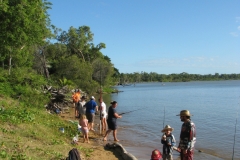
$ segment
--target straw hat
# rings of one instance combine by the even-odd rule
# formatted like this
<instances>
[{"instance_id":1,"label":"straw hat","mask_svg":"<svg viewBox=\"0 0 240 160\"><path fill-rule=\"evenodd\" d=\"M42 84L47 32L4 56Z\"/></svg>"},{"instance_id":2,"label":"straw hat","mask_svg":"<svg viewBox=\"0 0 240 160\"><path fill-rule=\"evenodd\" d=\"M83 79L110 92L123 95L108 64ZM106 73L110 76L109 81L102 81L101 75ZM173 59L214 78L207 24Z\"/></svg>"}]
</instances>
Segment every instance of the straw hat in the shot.
<instances>
[{"instance_id":1,"label":"straw hat","mask_svg":"<svg viewBox=\"0 0 240 160\"><path fill-rule=\"evenodd\" d=\"M170 130L171 132L175 129L173 128L171 128L170 125L166 125L165 128L160 132L165 132L166 130Z\"/></svg>"},{"instance_id":2,"label":"straw hat","mask_svg":"<svg viewBox=\"0 0 240 160\"><path fill-rule=\"evenodd\" d=\"M187 110L183 110L179 112L181 113L175 116L194 116L189 113L191 112Z\"/></svg>"}]
</instances>

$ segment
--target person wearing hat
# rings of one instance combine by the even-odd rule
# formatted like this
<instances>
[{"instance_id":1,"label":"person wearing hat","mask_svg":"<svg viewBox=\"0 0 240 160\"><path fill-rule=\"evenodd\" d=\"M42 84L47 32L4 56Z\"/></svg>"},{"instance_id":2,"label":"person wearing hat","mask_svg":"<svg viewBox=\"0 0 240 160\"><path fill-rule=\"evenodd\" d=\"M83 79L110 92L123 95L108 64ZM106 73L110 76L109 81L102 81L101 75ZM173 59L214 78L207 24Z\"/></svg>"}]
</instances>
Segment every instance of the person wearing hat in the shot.
<instances>
[{"instance_id":1,"label":"person wearing hat","mask_svg":"<svg viewBox=\"0 0 240 160\"><path fill-rule=\"evenodd\" d=\"M162 137L161 142L163 145L163 150L162 154L163 160L173 160L173 147L176 143L174 135L173 136L172 132L174 129L169 126L171 125L166 125L164 129L160 132L164 133Z\"/></svg>"},{"instance_id":2,"label":"person wearing hat","mask_svg":"<svg viewBox=\"0 0 240 160\"><path fill-rule=\"evenodd\" d=\"M180 140L178 148L179 153L180 151L181 156L181 160L193 160L194 147L196 140L196 128L194 123L192 122L190 117L192 116L188 110L182 110L178 116L180 116L181 121L183 122L180 134Z\"/></svg>"},{"instance_id":3,"label":"person wearing hat","mask_svg":"<svg viewBox=\"0 0 240 160\"><path fill-rule=\"evenodd\" d=\"M90 101L89 101L85 104L86 108L86 115L88 120L88 124L89 130L95 131L94 128L94 122L95 112L98 111L98 106L96 102L95 103L95 98L93 95L90 99Z\"/></svg>"},{"instance_id":4,"label":"person wearing hat","mask_svg":"<svg viewBox=\"0 0 240 160\"><path fill-rule=\"evenodd\" d=\"M118 102L115 101L111 102L111 105L108 110L108 117L107 119L108 129L103 139L105 142L107 139L107 137L110 132L113 131L113 133L114 141L118 142L119 140L117 138L117 120L118 118L122 118L122 116L120 116L116 111L117 103Z\"/></svg>"},{"instance_id":5,"label":"person wearing hat","mask_svg":"<svg viewBox=\"0 0 240 160\"><path fill-rule=\"evenodd\" d=\"M161 152L157 149L156 149L152 151L151 160L159 160L163 157L162 156Z\"/></svg>"}]
</instances>

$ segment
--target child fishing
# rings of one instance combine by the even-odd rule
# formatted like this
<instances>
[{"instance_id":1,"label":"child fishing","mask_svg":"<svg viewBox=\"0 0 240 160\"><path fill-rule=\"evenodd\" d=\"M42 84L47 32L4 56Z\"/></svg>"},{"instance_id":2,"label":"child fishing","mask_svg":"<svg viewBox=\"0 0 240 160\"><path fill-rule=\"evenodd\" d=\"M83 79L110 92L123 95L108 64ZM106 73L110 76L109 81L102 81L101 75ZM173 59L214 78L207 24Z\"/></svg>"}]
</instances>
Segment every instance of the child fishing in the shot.
<instances>
[{"instance_id":1,"label":"child fishing","mask_svg":"<svg viewBox=\"0 0 240 160\"><path fill-rule=\"evenodd\" d=\"M79 124L80 124L83 135L83 144L86 140L87 142L88 143L89 143L88 132L89 132L88 127L88 121L86 117L86 115L82 114L80 117Z\"/></svg>"},{"instance_id":2,"label":"child fishing","mask_svg":"<svg viewBox=\"0 0 240 160\"><path fill-rule=\"evenodd\" d=\"M173 146L174 146L176 142L174 137L172 133L173 129L174 128L172 128L168 125L166 125L164 129L161 131L164 133L162 137L161 142L163 145L163 149L162 156L163 160L173 160Z\"/></svg>"}]
</instances>

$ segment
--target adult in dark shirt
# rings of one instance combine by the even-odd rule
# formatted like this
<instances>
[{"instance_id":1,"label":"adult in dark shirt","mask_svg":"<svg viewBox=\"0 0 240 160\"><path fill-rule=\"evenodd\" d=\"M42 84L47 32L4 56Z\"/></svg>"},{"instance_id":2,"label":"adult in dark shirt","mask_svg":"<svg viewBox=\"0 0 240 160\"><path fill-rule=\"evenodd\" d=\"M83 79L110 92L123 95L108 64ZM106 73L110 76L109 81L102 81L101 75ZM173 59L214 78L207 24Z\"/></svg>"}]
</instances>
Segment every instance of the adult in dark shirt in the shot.
<instances>
[{"instance_id":1,"label":"adult in dark shirt","mask_svg":"<svg viewBox=\"0 0 240 160\"><path fill-rule=\"evenodd\" d=\"M117 138L117 118L122 118L122 116L120 116L116 111L117 103L118 102L114 101L110 103L112 104L111 105L108 110L108 117L107 119L108 129L105 135L103 140L106 141L107 139L108 134L112 131L113 131L114 142L115 141L120 141Z\"/></svg>"}]
</instances>

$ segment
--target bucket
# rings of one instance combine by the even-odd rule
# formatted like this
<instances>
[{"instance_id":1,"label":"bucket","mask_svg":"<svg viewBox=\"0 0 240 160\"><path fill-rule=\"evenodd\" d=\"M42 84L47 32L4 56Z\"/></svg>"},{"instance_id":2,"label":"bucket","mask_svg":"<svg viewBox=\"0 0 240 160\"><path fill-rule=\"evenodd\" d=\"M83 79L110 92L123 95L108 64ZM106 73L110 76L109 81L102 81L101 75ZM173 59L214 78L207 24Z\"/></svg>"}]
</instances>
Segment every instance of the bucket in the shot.
<instances>
[{"instance_id":1,"label":"bucket","mask_svg":"<svg viewBox=\"0 0 240 160\"><path fill-rule=\"evenodd\" d=\"M64 128L59 128L60 132L64 133Z\"/></svg>"}]
</instances>

